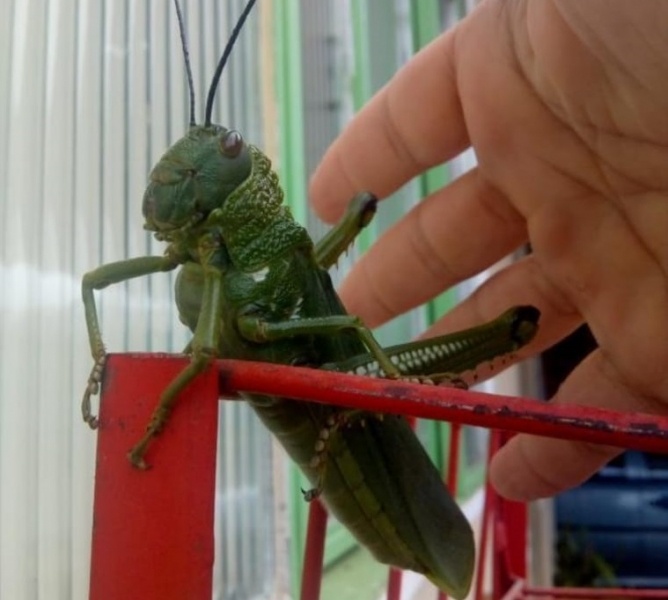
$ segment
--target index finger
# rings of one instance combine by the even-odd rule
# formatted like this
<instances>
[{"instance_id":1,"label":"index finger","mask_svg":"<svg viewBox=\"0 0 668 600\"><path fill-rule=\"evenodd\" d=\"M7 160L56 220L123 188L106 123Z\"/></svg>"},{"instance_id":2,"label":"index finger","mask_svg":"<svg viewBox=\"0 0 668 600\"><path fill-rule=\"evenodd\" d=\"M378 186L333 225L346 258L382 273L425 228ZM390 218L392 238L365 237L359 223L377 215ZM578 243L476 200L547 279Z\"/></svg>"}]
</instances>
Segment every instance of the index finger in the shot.
<instances>
[{"instance_id":1,"label":"index finger","mask_svg":"<svg viewBox=\"0 0 668 600\"><path fill-rule=\"evenodd\" d=\"M469 143L458 93L454 57L454 30L439 37L410 60L393 78L357 115L328 150L311 180L310 193L314 209L321 218L330 222L339 218L352 196L359 191L369 191L380 197L386 196L423 171L460 153Z\"/></svg>"}]
</instances>

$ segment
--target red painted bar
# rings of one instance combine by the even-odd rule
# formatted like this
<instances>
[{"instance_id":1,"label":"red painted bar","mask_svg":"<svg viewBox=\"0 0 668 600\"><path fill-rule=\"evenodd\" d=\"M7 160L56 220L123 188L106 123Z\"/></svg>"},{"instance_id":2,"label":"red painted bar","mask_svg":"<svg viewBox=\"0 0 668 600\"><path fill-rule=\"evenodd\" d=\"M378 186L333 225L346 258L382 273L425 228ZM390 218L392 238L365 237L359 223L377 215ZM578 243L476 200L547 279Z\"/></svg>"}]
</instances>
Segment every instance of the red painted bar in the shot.
<instances>
[{"instance_id":1,"label":"red painted bar","mask_svg":"<svg viewBox=\"0 0 668 600\"><path fill-rule=\"evenodd\" d=\"M169 382L189 361L184 358L150 355L110 355L107 363L100 412L100 424L98 436L90 594L90 600L142 599L147 600L211 600L212 590L214 493L218 400L217 370L211 368L191 385L177 404L167 428L149 449L147 460L152 467L146 471L135 470L128 462L125 454L141 436L161 392Z\"/></svg>"},{"instance_id":2,"label":"red painted bar","mask_svg":"<svg viewBox=\"0 0 668 600\"><path fill-rule=\"evenodd\" d=\"M634 599L651 600L664 600L668 598L668 590L662 589L603 588L576 588L564 587L540 588L527 586L524 580L518 579L503 597L503 600L527 600L535 598L550 598L557 599L562 598L584 600Z\"/></svg>"},{"instance_id":3,"label":"red painted bar","mask_svg":"<svg viewBox=\"0 0 668 600\"><path fill-rule=\"evenodd\" d=\"M339 374L320 370L236 361L220 361L192 384L177 404L167 428L150 448L146 458L153 468L144 473L131 468L124 455L140 437L163 388L188 362L187 358L162 355L110 355L107 366L98 437L90 600L115 600L119 598L141 598L145 600L210 600L212 591L213 523L218 396L222 391L227 396L243 390L437 420L600 443L655 452L668 452L668 418L580 407L555 406L533 400ZM315 600L319 597L326 513L320 504L312 505L304 569L302 600ZM513 584L509 594L579 598L593 597L592 592L532 589ZM491 492L488 496L484 517L482 554L488 546L487 530L495 527L496 518L503 518ZM502 558L508 563L520 563L521 543L511 557ZM635 592L631 597L663 598L668 596ZM476 580L475 597L482 597L481 580ZM493 540L495 554L504 540ZM603 590L608 594L620 595L617 590Z\"/></svg>"},{"instance_id":4,"label":"red painted bar","mask_svg":"<svg viewBox=\"0 0 668 600\"><path fill-rule=\"evenodd\" d=\"M504 595L502 600L519 600L524 598L525 584L526 582L522 580L518 580L512 585Z\"/></svg>"},{"instance_id":5,"label":"red painted bar","mask_svg":"<svg viewBox=\"0 0 668 600\"><path fill-rule=\"evenodd\" d=\"M401 381L356 376L314 369L291 367L263 363L261 367L252 362L231 361L218 361L222 388L227 393L235 393L240 390L279 395L302 400L309 400L335 405L362 408L370 411L394 413L490 428L584 441L646 451L668 453L668 418L641 413L630 413L579 406L559 406L533 399L496 395L438 386L429 386Z\"/></svg>"},{"instance_id":6,"label":"red painted bar","mask_svg":"<svg viewBox=\"0 0 668 600\"><path fill-rule=\"evenodd\" d=\"M536 597L540 597L592 599L628 598L657 599L668 599L668 590L664 589L640 589L618 588L571 588L567 587L561 588L549 588L527 587L522 591L525 598Z\"/></svg>"}]
</instances>

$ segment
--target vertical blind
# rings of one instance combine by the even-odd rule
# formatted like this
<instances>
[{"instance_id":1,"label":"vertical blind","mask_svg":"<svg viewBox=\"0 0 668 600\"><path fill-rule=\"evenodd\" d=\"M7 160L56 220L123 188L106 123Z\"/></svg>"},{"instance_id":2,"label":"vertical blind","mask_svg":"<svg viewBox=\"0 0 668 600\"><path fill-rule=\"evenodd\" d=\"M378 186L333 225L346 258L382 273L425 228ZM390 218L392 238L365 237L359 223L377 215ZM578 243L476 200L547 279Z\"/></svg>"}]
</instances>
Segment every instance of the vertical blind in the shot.
<instances>
[{"instance_id":1,"label":"vertical blind","mask_svg":"<svg viewBox=\"0 0 668 600\"><path fill-rule=\"evenodd\" d=\"M81 274L101 264L134 256L162 253L164 248L142 230L141 199L150 169L169 145L185 133L188 124L186 79L173 5L165 0L3 0L0 4L0 216L0 598L10 600L77 600L87 598L94 470L95 435L81 423L79 404L91 364L80 294ZM249 598L262 596L271 585L273 558L271 447L267 433L239 402L222 409L217 522L223 534L217 541L217 598ZM181 351L189 336L178 320L172 299L172 276L162 274L111 287L98 294L103 336L109 351ZM240 130L246 138L261 146L263 128L261 92L259 16L249 20L223 77L213 120ZM210 76L243 3L239 1L184 0L200 121Z\"/></svg>"}]
</instances>

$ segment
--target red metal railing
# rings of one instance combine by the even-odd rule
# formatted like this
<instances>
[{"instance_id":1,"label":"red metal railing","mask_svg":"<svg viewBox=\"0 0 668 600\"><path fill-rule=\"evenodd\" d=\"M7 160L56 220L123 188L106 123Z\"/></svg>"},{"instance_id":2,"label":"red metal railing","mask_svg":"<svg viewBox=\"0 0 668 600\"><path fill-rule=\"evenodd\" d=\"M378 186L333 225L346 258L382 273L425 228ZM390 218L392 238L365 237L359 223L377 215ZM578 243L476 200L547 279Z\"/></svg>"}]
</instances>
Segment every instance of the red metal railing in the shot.
<instances>
[{"instance_id":1,"label":"red metal railing","mask_svg":"<svg viewBox=\"0 0 668 600\"><path fill-rule=\"evenodd\" d=\"M187 358L161 355L112 355L107 362L98 441L90 595L90 600L114 600L121 598L152 600L210 600L213 558L213 512L218 398L248 391L437 420L454 422L447 481L452 490L456 488L459 423L493 428L490 454L503 442L503 432L525 432L656 452L668 452L668 418L572 406L553 406L533 400L345 375L318 370L236 361L220 361L189 387L178 402L167 430L151 447L147 459L154 467L144 474L129 467L124 454L140 436L161 391L173 376L187 364ZM476 599L482 600L485 557L491 551L492 584L491 599L542 596L584 598L607 594L591 590L530 588L526 584L526 506L500 499L488 484L479 549L479 566L474 587ZM310 510L302 586L301 600L318 600L327 514L320 503L313 502ZM400 598L401 573L391 569L388 582L388 600ZM608 590L607 596L668 597L668 593Z\"/></svg>"}]
</instances>

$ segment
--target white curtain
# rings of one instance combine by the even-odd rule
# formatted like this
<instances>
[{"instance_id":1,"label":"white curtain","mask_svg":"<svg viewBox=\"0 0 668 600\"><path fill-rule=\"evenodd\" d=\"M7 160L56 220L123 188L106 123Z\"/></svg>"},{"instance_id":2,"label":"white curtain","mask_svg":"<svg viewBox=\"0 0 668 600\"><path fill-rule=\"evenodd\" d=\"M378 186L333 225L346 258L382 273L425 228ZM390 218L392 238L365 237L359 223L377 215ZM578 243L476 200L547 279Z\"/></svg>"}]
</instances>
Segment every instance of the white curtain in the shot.
<instances>
[{"instance_id":1,"label":"white curtain","mask_svg":"<svg viewBox=\"0 0 668 600\"><path fill-rule=\"evenodd\" d=\"M91 363L79 289L82 273L106 262L164 251L142 228L141 201L149 170L168 146L187 131L186 79L173 6L168 0L0 0L0 338L0 599L5 600L78 600L87 598L96 435L81 423L79 404ZM240 544L245 562L254 561L254 570L223 561L227 597L250 597L264 586L271 560L271 530L253 534L251 548L242 524L268 523L272 496L257 486L268 478L255 456L270 447L257 422L236 406L223 410L221 453L240 456L220 470L221 525L228 533L227 548ZM172 305L172 276L160 275L109 288L98 295L104 338L109 351L137 350L180 351L188 338ZM258 20L248 23L222 82L214 120L242 130L247 138L261 145L262 121L257 64ZM184 0L198 100L197 110L200 120L208 81L242 2Z\"/></svg>"}]
</instances>

